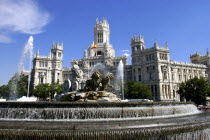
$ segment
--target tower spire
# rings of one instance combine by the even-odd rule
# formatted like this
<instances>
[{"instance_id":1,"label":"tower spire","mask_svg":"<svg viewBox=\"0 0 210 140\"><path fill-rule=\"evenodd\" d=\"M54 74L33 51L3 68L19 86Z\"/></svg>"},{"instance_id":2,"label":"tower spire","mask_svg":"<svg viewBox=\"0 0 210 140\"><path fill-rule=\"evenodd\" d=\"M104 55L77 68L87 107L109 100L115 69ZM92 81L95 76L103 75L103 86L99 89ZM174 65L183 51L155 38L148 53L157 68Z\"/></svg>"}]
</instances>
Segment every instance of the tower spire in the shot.
<instances>
[{"instance_id":1,"label":"tower spire","mask_svg":"<svg viewBox=\"0 0 210 140\"><path fill-rule=\"evenodd\" d=\"M98 18L96 18L96 24L100 23L99 22Z\"/></svg>"},{"instance_id":2,"label":"tower spire","mask_svg":"<svg viewBox=\"0 0 210 140\"><path fill-rule=\"evenodd\" d=\"M166 40L166 48L168 48L168 42Z\"/></svg>"},{"instance_id":3,"label":"tower spire","mask_svg":"<svg viewBox=\"0 0 210 140\"><path fill-rule=\"evenodd\" d=\"M158 44L156 39L155 38L154 47L158 47Z\"/></svg>"}]
</instances>

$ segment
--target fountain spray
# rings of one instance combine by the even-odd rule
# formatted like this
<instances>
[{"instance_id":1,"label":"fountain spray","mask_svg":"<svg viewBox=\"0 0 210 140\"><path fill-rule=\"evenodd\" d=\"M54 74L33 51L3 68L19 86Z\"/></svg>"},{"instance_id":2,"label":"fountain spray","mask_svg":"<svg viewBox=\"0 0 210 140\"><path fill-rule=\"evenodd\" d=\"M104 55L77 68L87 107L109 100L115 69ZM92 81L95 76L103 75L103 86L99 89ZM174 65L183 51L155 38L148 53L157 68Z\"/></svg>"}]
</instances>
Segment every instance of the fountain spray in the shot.
<instances>
[{"instance_id":1,"label":"fountain spray","mask_svg":"<svg viewBox=\"0 0 210 140\"><path fill-rule=\"evenodd\" d=\"M124 100L124 65L122 60L120 60L117 70L116 84L115 84L117 91L118 89L121 93L121 99Z\"/></svg>"},{"instance_id":2,"label":"fountain spray","mask_svg":"<svg viewBox=\"0 0 210 140\"><path fill-rule=\"evenodd\" d=\"M21 58L18 69L18 73L20 76L21 70L25 67L23 66L27 66L27 68L29 71L28 80L27 93L27 97L29 97L29 91L31 76L31 64L33 57L33 36L30 36L27 42L24 47Z\"/></svg>"}]
</instances>

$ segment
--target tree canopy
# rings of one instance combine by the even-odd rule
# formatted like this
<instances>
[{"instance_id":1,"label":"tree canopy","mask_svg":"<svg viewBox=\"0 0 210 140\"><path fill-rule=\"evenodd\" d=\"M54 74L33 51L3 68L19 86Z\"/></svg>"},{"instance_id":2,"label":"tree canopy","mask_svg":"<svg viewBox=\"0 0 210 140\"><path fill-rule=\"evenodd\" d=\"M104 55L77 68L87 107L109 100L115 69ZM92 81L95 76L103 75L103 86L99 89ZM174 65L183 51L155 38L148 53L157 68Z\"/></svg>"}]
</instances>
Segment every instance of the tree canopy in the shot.
<instances>
[{"instance_id":1,"label":"tree canopy","mask_svg":"<svg viewBox=\"0 0 210 140\"><path fill-rule=\"evenodd\" d=\"M62 93L63 91L63 86L61 83L60 85L56 83L53 83L49 85L49 88L50 100L53 100L55 93Z\"/></svg>"},{"instance_id":2,"label":"tree canopy","mask_svg":"<svg viewBox=\"0 0 210 140\"><path fill-rule=\"evenodd\" d=\"M55 93L62 93L63 91L63 87L62 89L63 85L61 84L60 86L58 83L54 83L50 84L46 83L47 84L41 84L37 85L33 91L33 95L37 97L41 100L47 100L48 97L51 101L52 99L53 101Z\"/></svg>"},{"instance_id":3,"label":"tree canopy","mask_svg":"<svg viewBox=\"0 0 210 140\"><path fill-rule=\"evenodd\" d=\"M33 91L33 95L39 98L39 99L46 100L47 97L49 97L49 84L41 84L37 85Z\"/></svg>"},{"instance_id":4,"label":"tree canopy","mask_svg":"<svg viewBox=\"0 0 210 140\"><path fill-rule=\"evenodd\" d=\"M130 80L131 81L127 81L125 85L125 98L132 99L151 99L152 97L152 95L148 87L148 86L145 85L141 83Z\"/></svg>"},{"instance_id":5,"label":"tree canopy","mask_svg":"<svg viewBox=\"0 0 210 140\"><path fill-rule=\"evenodd\" d=\"M18 97L18 98L24 96L28 95L27 94L28 82L28 76L22 74L20 75L16 73L14 76L12 76L7 85L0 86L0 97L2 97L7 99L11 98L10 99Z\"/></svg>"},{"instance_id":6,"label":"tree canopy","mask_svg":"<svg viewBox=\"0 0 210 140\"><path fill-rule=\"evenodd\" d=\"M196 104L199 105L201 104L206 105L206 97L209 96L210 96L210 85L208 81L204 78L200 78L200 79L196 77L180 84L179 87L178 94L179 92L181 100L187 99L185 100L188 101L192 101Z\"/></svg>"},{"instance_id":7,"label":"tree canopy","mask_svg":"<svg viewBox=\"0 0 210 140\"><path fill-rule=\"evenodd\" d=\"M7 85L4 85L0 86L0 98L13 99L19 98L27 95L28 83L28 76L22 74L20 75L16 73L14 76L12 76ZM29 93L33 93L33 95L43 100L45 100L48 98L51 100L53 100L55 93L62 93L63 91L63 86L61 83L60 85L57 83L53 83L51 84L40 84L35 87L35 89L32 89L32 84L30 84L30 89Z\"/></svg>"},{"instance_id":8,"label":"tree canopy","mask_svg":"<svg viewBox=\"0 0 210 140\"><path fill-rule=\"evenodd\" d=\"M3 85L1 86L0 87L0 98L3 98L8 99L9 97L9 92L10 94L9 90L9 86L7 85Z\"/></svg>"}]
</instances>

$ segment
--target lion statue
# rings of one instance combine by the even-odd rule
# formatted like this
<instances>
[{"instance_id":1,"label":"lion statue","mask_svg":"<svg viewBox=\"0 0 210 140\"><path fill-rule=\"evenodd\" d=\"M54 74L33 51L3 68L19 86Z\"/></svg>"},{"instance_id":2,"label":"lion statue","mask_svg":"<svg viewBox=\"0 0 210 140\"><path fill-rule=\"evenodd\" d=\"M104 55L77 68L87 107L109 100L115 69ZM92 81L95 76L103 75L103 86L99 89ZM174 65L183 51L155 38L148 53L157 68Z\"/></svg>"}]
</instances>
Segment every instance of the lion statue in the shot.
<instances>
[{"instance_id":1,"label":"lion statue","mask_svg":"<svg viewBox=\"0 0 210 140\"><path fill-rule=\"evenodd\" d=\"M101 73L97 71L92 74L91 79L90 79L86 81L85 90L88 91L85 95L86 96L82 97L84 100L85 102L87 99L92 100L96 100L102 96L104 96L103 93L106 93L102 91L106 91L108 87L109 87L113 88L114 86L110 84L110 81L114 79L114 75L111 73L109 73L105 76L107 77L102 77ZM103 94L100 94L101 93Z\"/></svg>"},{"instance_id":2,"label":"lion statue","mask_svg":"<svg viewBox=\"0 0 210 140\"><path fill-rule=\"evenodd\" d=\"M97 71L92 74L91 79L89 79L86 81L85 88L83 88L87 91L97 91L99 86L101 85L102 78L102 74L101 76L100 72Z\"/></svg>"},{"instance_id":3,"label":"lion statue","mask_svg":"<svg viewBox=\"0 0 210 140\"><path fill-rule=\"evenodd\" d=\"M108 87L113 88L115 87L111 84L110 83L111 80L114 80L114 75L112 73L108 73L105 78L102 78L101 83L100 91L104 91L107 90Z\"/></svg>"}]
</instances>

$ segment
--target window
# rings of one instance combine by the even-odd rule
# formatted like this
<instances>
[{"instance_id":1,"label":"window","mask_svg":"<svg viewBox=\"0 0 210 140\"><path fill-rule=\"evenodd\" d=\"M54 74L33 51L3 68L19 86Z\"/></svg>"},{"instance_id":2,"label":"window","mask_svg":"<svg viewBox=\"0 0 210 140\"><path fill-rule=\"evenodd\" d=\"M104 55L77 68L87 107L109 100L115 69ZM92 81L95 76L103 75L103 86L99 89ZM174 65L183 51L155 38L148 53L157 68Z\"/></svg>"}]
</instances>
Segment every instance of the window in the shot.
<instances>
[{"instance_id":1,"label":"window","mask_svg":"<svg viewBox=\"0 0 210 140\"><path fill-rule=\"evenodd\" d=\"M97 51L97 54L95 55L99 56L103 56L105 54L101 51Z\"/></svg>"},{"instance_id":2,"label":"window","mask_svg":"<svg viewBox=\"0 0 210 140\"><path fill-rule=\"evenodd\" d=\"M42 84L44 80L42 76L41 80L41 84Z\"/></svg>"},{"instance_id":3,"label":"window","mask_svg":"<svg viewBox=\"0 0 210 140\"><path fill-rule=\"evenodd\" d=\"M141 75L139 75L139 81L141 81Z\"/></svg>"},{"instance_id":4,"label":"window","mask_svg":"<svg viewBox=\"0 0 210 140\"><path fill-rule=\"evenodd\" d=\"M167 56L168 55L164 54L164 60L167 60Z\"/></svg>"},{"instance_id":5,"label":"window","mask_svg":"<svg viewBox=\"0 0 210 140\"><path fill-rule=\"evenodd\" d=\"M58 57L61 58L61 53L58 53Z\"/></svg>"},{"instance_id":6,"label":"window","mask_svg":"<svg viewBox=\"0 0 210 140\"><path fill-rule=\"evenodd\" d=\"M151 59L151 55L149 55L149 61L151 61L152 57Z\"/></svg>"},{"instance_id":7,"label":"window","mask_svg":"<svg viewBox=\"0 0 210 140\"><path fill-rule=\"evenodd\" d=\"M152 80L152 74L150 72L149 76L149 80Z\"/></svg>"},{"instance_id":8,"label":"window","mask_svg":"<svg viewBox=\"0 0 210 140\"><path fill-rule=\"evenodd\" d=\"M133 77L134 75L133 79L136 80L135 73L135 69L133 69Z\"/></svg>"},{"instance_id":9,"label":"window","mask_svg":"<svg viewBox=\"0 0 210 140\"><path fill-rule=\"evenodd\" d=\"M53 58L56 58L56 52L53 53Z\"/></svg>"},{"instance_id":10,"label":"window","mask_svg":"<svg viewBox=\"0 0 210 140\"><path fill-rule=\"evenodd\" d=\"M187 76L185 74L184 76L184 80L186 81L187 80Z\"/></svg>"},{"instance_id":11,"label":"window","mask_svg":"<svg viewBox=\"0 0 210 140\"><path fill-rule=\"evenodd\" d=\"M167 73L165 71L163 74L163 80L167 80Z\"/></svg>"},{"instance_id":12,"label":"window","mask_svg":"<svg viewBox=\"0 0 210 140\"><path fill-rule=\"evenodd\" d=\"M152 54L152 60L155 60L154 54Z\"/></svg>"},{"instance_id":13,"label":"window","mask_svg":"<svg viewBox=\"0 0 210 140\"><path fill-rule=\"evenodd\" d=\"M161 53L159 55L160 60L167 60L168 59L167 54Z\"/></svg>"},{"instance_id":14,"label":"window","mask_svg":"<svg viewBox=\"0 0 210 140\"><path fill-rule=\"evenodd\" d=\"M98 43L103 43L103 33L101 31L99 34L99 31L97 35L98 37Z\"/></svg>"},{"instance_id":15,"label":"window","mask_svg":"<svg viewBox=\"0 0 210 140\"><path fill-rule=\"evenodd\" d=\"M146 59L148 62L149 60L148 55L147 54Z\"/></svg>"},{"instance_id":16,"label":"window","mask_svg":"<svg viewBox=\"0 0 210 140\"><path fill-rule=\"evenodd\" d=\"M199 74L202 74L202 71L199 71Z\"/></svg>"},{"instance_id":17,"label":"window","mask_svg":"<svg viewBox=\"0 0 210 140\"><path fill-rule=\"evenodd\" d=\"M138 68L138 73L141 73L141 68Z\"/></svg>"},{"instance_id":18,"label":"window","mask_svg":"<svg viewBox=\"0 0 210 140\"><path fill-rule=\"evenodd\" d=\"M181 81L181 75L179 75L179 81Z\"/></svg>"},{"instance_id":19,"label":"window","mask_svg":"<svg viewBox=\"0 0 210 140\"><path fill-rule=\"evenodd\" d=\"M48 63L46 61L45 63L45 67L48 67Z\"/></svg>"}]
</instances>

